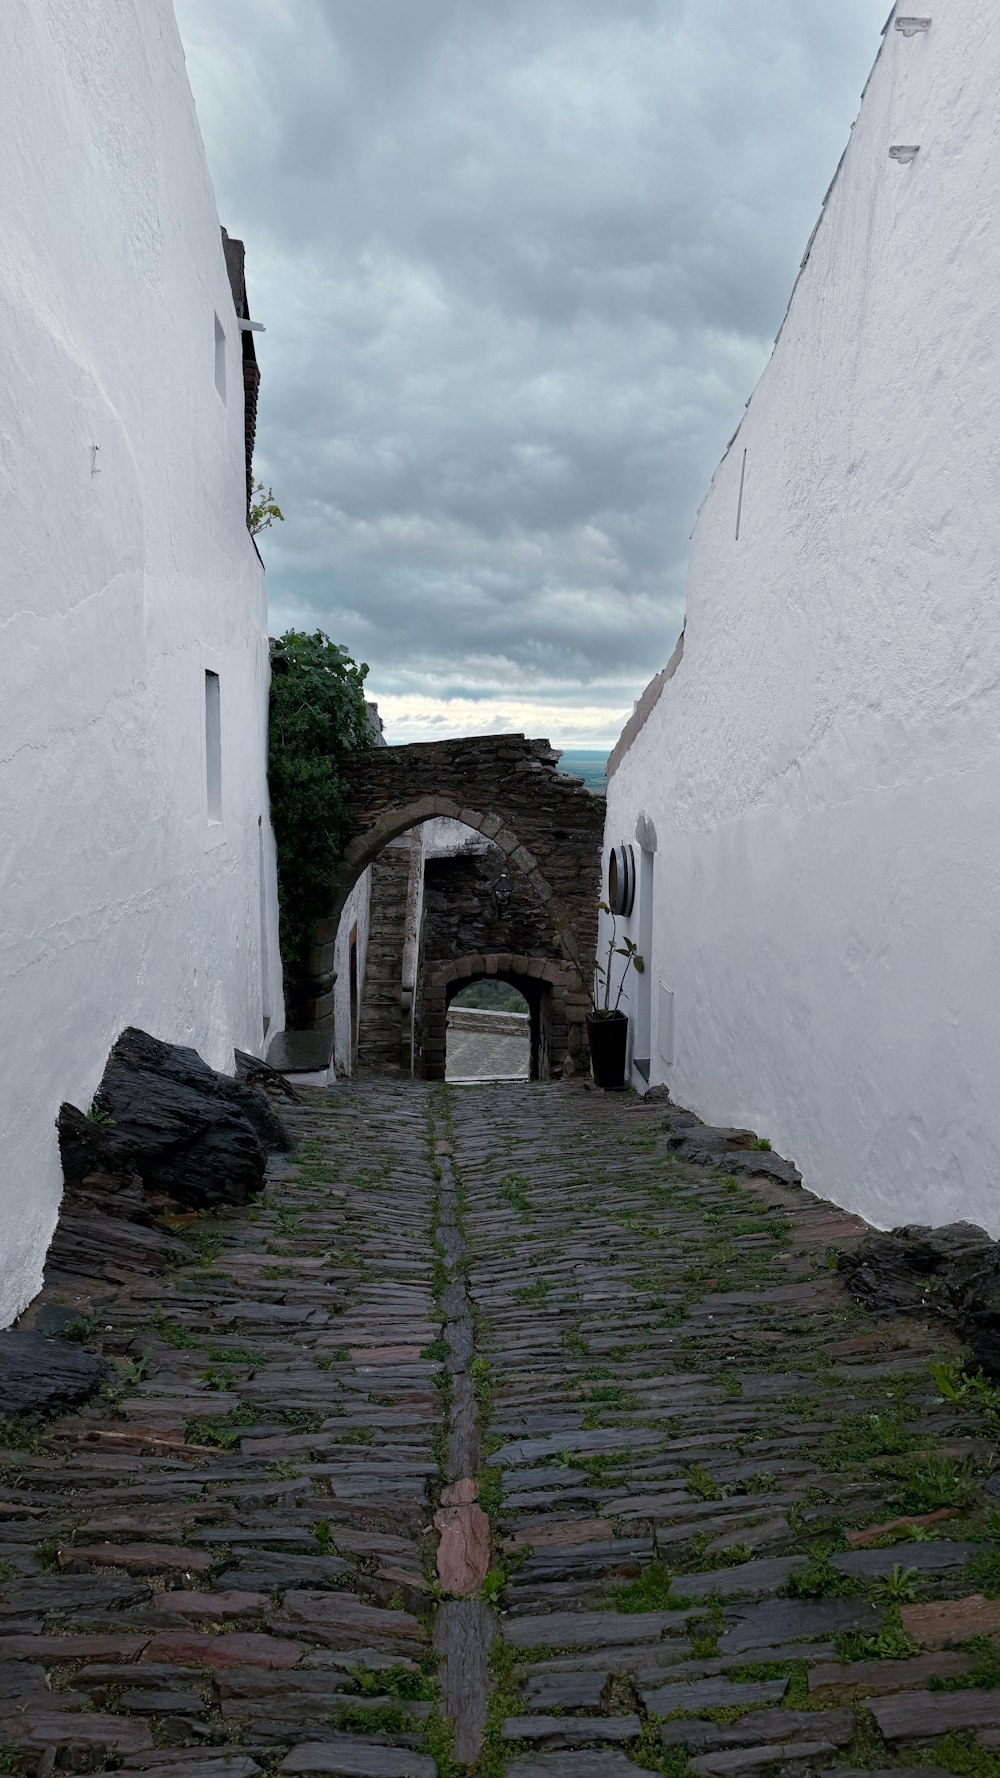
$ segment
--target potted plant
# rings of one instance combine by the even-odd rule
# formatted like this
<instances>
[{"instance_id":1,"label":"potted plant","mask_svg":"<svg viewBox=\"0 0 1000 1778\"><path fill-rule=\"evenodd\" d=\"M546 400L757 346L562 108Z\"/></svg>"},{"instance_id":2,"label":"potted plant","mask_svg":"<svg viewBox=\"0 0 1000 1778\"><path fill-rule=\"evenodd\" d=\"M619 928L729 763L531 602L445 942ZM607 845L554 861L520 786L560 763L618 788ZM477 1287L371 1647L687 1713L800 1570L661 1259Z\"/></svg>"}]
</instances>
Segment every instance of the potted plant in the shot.
<instances>
[{"instance_id":1,"label":"potted plant","mask_svg":"<svg viewBox=\"0 0 1000 1778\"><path fill-rule=\"evenodd\" d=\"M625 981L630 967L639 975L644 972L644 961L633 941L626 937L619 945L616 919L608 903L602 902L599 909L611 918L611 932L605 964L595 958L595 974L591 1008L587 1023L592 1069L596 1084L604 1090L623 1090L625 1086L628 1022L627 1015L620 1010L620 1002L625 992ZM613 959L616 955L625 959L613 1005L611 1000Z\"/></svg>"}]
</instances>

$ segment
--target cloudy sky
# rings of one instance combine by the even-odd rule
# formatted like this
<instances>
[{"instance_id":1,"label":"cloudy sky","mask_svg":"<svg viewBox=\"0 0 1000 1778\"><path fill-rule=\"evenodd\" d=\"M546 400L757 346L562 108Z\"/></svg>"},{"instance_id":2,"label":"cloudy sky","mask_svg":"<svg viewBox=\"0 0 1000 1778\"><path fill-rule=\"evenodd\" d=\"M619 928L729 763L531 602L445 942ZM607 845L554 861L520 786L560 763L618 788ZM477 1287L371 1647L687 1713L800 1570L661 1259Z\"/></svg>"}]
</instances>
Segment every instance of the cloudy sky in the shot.
<instances>
[{"instance_id":1,"label":"cloudy sky","mask_svg":"<svg viewBox=\"0 0 1000 1778\"><path fill-rule=\"evenodd\" d=\"M175 0L223 222L246 241L251 311L265 322L257 464L287 516L263 541L274 629L319 626L371 665L370 682L394 741L519 728L570 747L612 743L641 688L668 658L682 620L688 538L700 498L765 360L879 41L887 0Z\"/></svg>"}]
</instances>

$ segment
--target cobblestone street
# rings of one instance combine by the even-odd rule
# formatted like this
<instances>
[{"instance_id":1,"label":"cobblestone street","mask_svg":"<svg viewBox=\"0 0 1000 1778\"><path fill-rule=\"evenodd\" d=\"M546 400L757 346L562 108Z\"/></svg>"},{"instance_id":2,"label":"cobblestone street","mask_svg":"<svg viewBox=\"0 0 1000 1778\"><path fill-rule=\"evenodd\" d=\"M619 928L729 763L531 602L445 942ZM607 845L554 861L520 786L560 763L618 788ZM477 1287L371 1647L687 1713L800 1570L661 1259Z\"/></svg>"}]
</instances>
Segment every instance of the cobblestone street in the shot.
<instances>
[{"instance_id":1,"label":"cobblestone street","mask_svg":"<svg viewBox=\"0 0 1000 1778\"><path fill-rule=\"evenodd\" d=\"M94 1304L81 1337L117 1360L119 1384L82 1411L48 1424L0 1426L0 1773L120 1769L154 1778L255 1778L258 1772L368 1778L634 1778L634 1774L1000 1773L1000 1571L1000 1510L991 1506L994 1444L988 1424L942 1396L929 1368L955 1353L940 1326L875 1320L851 1301L830 1258L865 1232L861 1223L769 1175L766 1151L737 1178L677 1155L671 1106L565 1086L428 1087L370 1077L311 1094L288 1118L300 1146L249 1212L185 1224L192 1262L161 1278L126 1274Z\"/></svg>"}]
</instances>

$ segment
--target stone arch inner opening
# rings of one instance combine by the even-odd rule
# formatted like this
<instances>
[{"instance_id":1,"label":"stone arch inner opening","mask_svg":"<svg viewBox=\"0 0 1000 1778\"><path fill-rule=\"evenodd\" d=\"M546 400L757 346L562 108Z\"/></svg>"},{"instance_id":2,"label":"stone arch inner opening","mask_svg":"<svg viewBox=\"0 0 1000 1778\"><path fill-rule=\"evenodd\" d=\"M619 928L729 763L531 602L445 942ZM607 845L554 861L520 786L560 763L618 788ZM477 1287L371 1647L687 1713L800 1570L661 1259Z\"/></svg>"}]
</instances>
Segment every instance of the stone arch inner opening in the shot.
<instances>
[{"instance_id":1,"label":"stone arch inner opening","mask_svg":"<svg viewBox=\"0 0 1000 1778\"><path fill-rule=\"evenodd\" d=\"M541 984L511 973L488 975L452 982L446 995L445 1079L456 1082L539 1079L539 1040Z\"/></svg>"}]
</instances>

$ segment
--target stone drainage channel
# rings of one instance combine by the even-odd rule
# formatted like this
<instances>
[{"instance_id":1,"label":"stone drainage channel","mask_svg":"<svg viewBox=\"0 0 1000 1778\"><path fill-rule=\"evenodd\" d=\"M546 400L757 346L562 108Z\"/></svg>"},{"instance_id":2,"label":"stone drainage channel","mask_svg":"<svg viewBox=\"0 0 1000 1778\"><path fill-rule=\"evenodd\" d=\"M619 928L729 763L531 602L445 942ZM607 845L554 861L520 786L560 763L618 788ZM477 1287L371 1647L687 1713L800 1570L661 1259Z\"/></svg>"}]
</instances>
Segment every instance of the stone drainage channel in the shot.
<instances>
[{"instance_id":1,"label":"stone drainage channel","mask_svg":"<svg viewBox=\"0 0 1000 1778\"><path fill-rule=\"evenodd\" d=\"M433 1642L438 1657L441 1710L452 1726L454 1757L458 1763L475 1767L483 1748L489 1696L489 1659L496 1631L496 1613L480 1597L490 1566L490 1522L478 1501L477 1475L481 1457L481 1430L471 1365L474 1357L474 1319L465 1270L459 1194L449 1141L434 1143L434 1161L438 1182L434 1239L444 1279L438 1300L443 1319L442 1337L448 1348L445 1364L449 1381L445 1460L446 1482L434 1523L439 1535L436 1563L439 1585L448 1598L437 1608Z\"/></svg>"}]
</instances>

